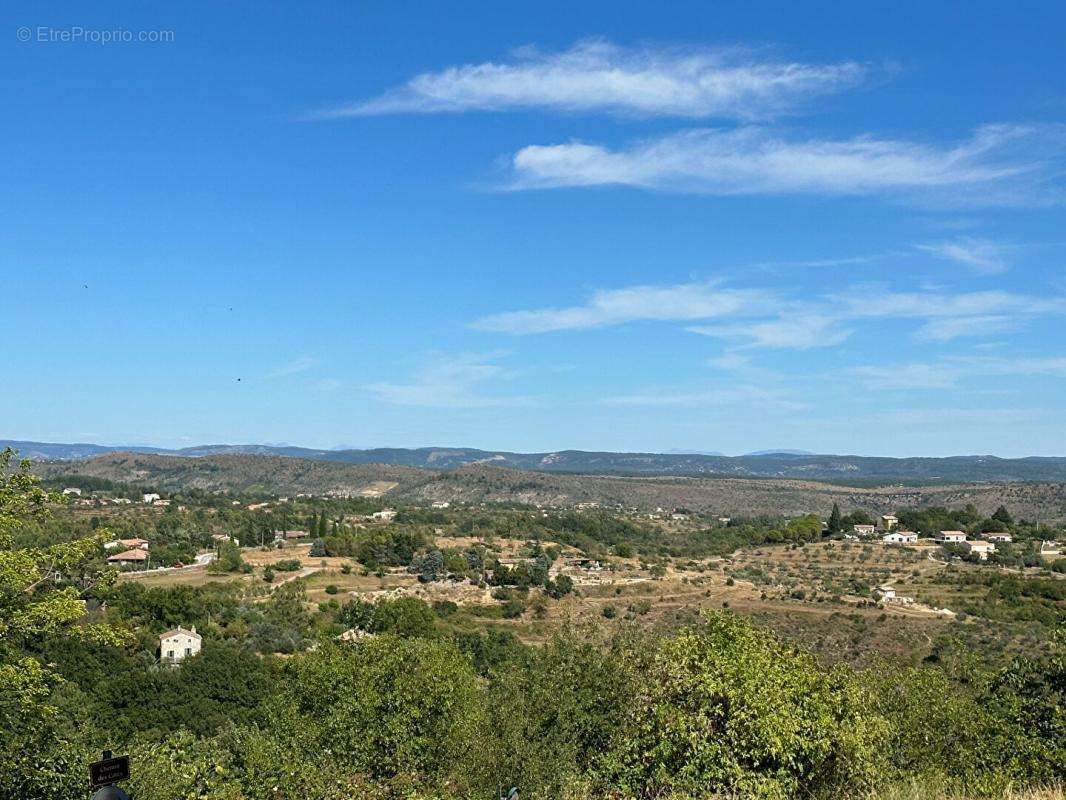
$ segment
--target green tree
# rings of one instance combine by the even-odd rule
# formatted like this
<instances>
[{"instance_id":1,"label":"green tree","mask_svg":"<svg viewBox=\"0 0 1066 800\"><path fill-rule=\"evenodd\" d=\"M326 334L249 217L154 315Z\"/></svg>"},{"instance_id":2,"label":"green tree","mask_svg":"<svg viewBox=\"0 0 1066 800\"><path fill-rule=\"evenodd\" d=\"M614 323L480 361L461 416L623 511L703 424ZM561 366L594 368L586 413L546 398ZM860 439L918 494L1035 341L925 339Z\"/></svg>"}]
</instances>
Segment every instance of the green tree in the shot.
<instances>
[{"instance_id":1,"label":"green tree","mask_svg":"<svg viewBox=\"0 0 1066 800\"><path fill-rule=\"evenodd\" d=\"M302 724L314 731L318 748L339 757L353 771L387 779L403 776L415 783L449 780L462 797L461 787L476 779L480 737L485 729L484 697L469 660L447 642L424 639L404 639L383 635L355 646L327 647L290 662L286 684Z\"/></svg>"},{"instance_id":2,"label":"green tree","mask_svg":"<svg viewBox=\"0 0 1066 800\"><path fill-rule=\"evenodd\" d=\"M54 695L62 682L58 675L25 652L28 644L69 640L120 643L124 637L104 625L86 623L85 592L104 587L91 565L107 535L102 529L94 536L38 548L17 548L14 543L21 527L47 514L49 505L62 499L43 490L26 460L12 469L13 450L5 449L0 455L0 733L0 797L69 798L82 790L81 772L85 753L81 743L84 732L77 722L59 711Z\"/></svg>"},{"instance_id":3,"label":"green tree","mask_svg":"<svg viewBox=\"0 0 1066 800\"><path fill-rule=\"evenodd\" d=\"M831 535L837 535L841 533L843 529L842 519L840 509L838 504L834 502L828 521L828 533Z\"/></svg>"},{"instance_id":4,"label":"green tree","mask_svg":"<svg viewBox=\"0 0 1066 800\"><path fill-rule=\"evenodd\" d=\"M1009 511L1001 504L992 515L992 519L1002 523L1005 525L1009 526L1013 524L1013 518Z\"/></svg>"},{"instance_id":5,"label":"green tree","mask_svg":"<svg viewBox=\"0 0 1066 800\"><path fill-rule=\"evenodd\" d=\"M847 668L825 669L811 656L783 645L771 634L729 614L709 614L705 621L662 643L644 672L632 708L602 764L606 793L647 796L709 796L717 793L749 797L782 798L817 795L843 789L862 792L879 773L880 749L887 723L871 708L870 699Z\"/></svg>"},{"instance_id":6,"label":"green tree","mask_svg":"<svg viewBox=\"0 0 1066 800\"><path fill-rule=\"evenodd\" d=\"M241 552L240 548L233 540L221 542L218 548L216 558L210 565L210 571L222 573L225 572L239 572L245 564Z\"/></svg>"}]
</instances>

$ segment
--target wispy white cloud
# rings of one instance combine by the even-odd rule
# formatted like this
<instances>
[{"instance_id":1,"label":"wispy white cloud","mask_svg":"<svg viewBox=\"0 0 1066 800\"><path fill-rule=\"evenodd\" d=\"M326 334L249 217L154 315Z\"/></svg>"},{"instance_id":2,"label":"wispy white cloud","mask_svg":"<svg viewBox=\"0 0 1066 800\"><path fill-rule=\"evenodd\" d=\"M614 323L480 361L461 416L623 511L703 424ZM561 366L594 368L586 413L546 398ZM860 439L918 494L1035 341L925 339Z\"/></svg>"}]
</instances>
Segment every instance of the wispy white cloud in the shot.
<instances>
[{"instance_id":1,"label":"wispy white cloud","mask_svg":"<svg viewBox=\"0 0 1066 800\"><path fill-rule=\"evenodd\" d=\"M751 363L751 357L734 352L728 352L723 355L707 359L706 364L713 368L725 371L736 371L745 369L750 367Z\"/></svg>"},{"instance_id":2,"label":"wispy white cloud","mask_svg":"<svg viewBox=\"0 0 1066 800\"><path fill-rule=\"evenodd\" d=\"M267 373L266 377L271 379L291 376L309 371L319 364L319 359L309 356L305 356L293 360L279 366Z\"/></svg>"},{"instance_id":3,"label":"wispy white cloud","mask_svg":"<svg viewBox=\"0 0 1066 800\"><path fill-rule=\"evenodd\" d=\"M956 389L963 380L978 378L1009 377L1033 377L1066 378L1066 357L1030 357L1012 358L976 356L947 358L932 362L919 362L882 366L865 366L852 369L850 373L870 389Z\"/></svg>"},{"instance_id":4,"label":"wispy white cloud","mask_svg":"<svg viewBox=\"0 0 1066 800\"><path fill-rule=\"evenodd\" d=\"M618 150L581 142L521 148L512 158L512 190L614 185L672 192L723 195L804 194L831 195L884 195L972 205L1061 202L1063 194L1059 183L1066 144L1066 125L990 125L979 128L970 139L947 147L866 136L843 140L785 139L761 127L692 130L639 142Z\"/></svg>"},{"instance_id":5,"label":"wispy white cloud","mask_svg":"<svg viewBox=\"0 0 1066 800\"><path fill-rule=\"evenodd\" d=\"M667 321L683 321L765 313L773 308L773 297L770 292L754 289L726 289L714 281L660 286L648 285L596 291L585 305L501 313L488 316L476 321L474 327L485 330L518 334L542 333L554 331L586 329L646 320Z\"/></svg>"},{"instance_id":6,"label":"wispy white cloud","mask_svg":"<svg viewBox=\"0 0 1066 800\"><path fill-rule=\"evenodd\" d=\"M780 391L758 386L741 386L715 387L694 391L657 387L637 394L621 395L603 399L602 404L616 406L681 407L704 408L754 407L796 412L809 409L809 405L795 400Z\"/></svg>"},{"instance_id":7,"label":"wispy white cloud","mask_svg":"<svg viewBox=\"0 0 1066 800\"><path fill-rule=\"evenodd\" d=\"M514 372L497 363L502 353L483 354L436 354L405 383L382 382L369 385L368 389L382 401L396 405L432 407L473 408L528 402L529 398L501 394L496 390L501 383L513 377Z\"/></svg>"},{"instance_id":8,"label":"wispy white cloud","mask_svg":"<svg viewBox=\"0 0 1066 800\"><path fill-rule=\"evenodd\" d=\"M930 320L922 325L915 333L916 339L942 342L964 337L986 336L1014 331L1020 327L1020 321L1013 317L990 315L980 315Z\"/></svg>"},{"instance_id":9,"label":"wispy white cloud","mask_svg":"<svg viewBox=\"0 0 1066 800\"><path fill-rule=\"evenodd\" d=\"M959 375L942 363L912 363L889 366L863 366L852 369L850 373L868 388L875 389L947 389L955 387Z\"/></svg>"},{"instance_id":10,"label":"wispy white cloud","mask_svg":"<svg viewBox=\"0 0 1066 800\"><path fill-rule=\"evenodd\" d=\"M873 420L882 424L915 426L916 425L948 425L957 426L962 424L981 425L1001 425L1021 423L1030 423L1035 419L1046 416L1049 410L1041 408L956 408L900 409L888 411L875 415Z\"/></svg>"},{"instance_id":11,"label":"wispy white cloud","mask_svg":"<svg viewBox=\"0 0 1066 800\"><path fill-rule=\"evenodd\" d=\"M545 53L531 47L516 50L511 59L501 63L467 64L418 75L380 97L318 112L317 119L386 114L460 112L479 110L539 109L573 112L603 112L641 116L710 117L752 119L776 115L810 102L814 97L855 87L866 79L869 68L854 62L819 65L773 60L760 53L738 48L688 48L673 46L620 47L604 40L585 40L565 51Z\"/></svg>"},{"instance_id":12,"label":"wispy white cloud","mask_svg":"<svg viewBox=\"0 0 1066 800\"><path fill-rule=\"evenodd\" d=\"M986 239L971 237L962 237L953 240L920 244L914 246L918 249L943 259L955 262L971 268L980 274L993 274L1003 272L1009 268L1014 247Z\"/></svg>"},{"instance_id":13,"label":"wispy white cloud","mask_svg":"<svg viewBox=\"0 0 1066 800\"><path fill-rule=\"evenodd\" d=\"M937 291L896 292L884 290L878 287L861 287L844 294L835 296L831 299L839 304L843 315L856 318L949 318L1001 316L1030 317L1046 314L1066 314L1066 297L1042 297L998 290L952 293Z\"/></svg>"},{"instance_id":14,"label":"wispy white cloud","mask_svg":"<svg viewBox=\"0 0 1066 800\"><path fill-rule=\"evenodd\" d=\"M837 345L849 337L852 330L841 327L841 321L833 317L813 314L783 316L773 319L755 322L715 326L691 326L686 329L691 332L711 337L743 340L742 346L751 347L806 349Z\"/></svg>"},{"instance_id":15,"label":"wispy white cloud","mask_svg":"<svg viewBox=\"0 0 1066 800\"><path fill-rule=\"evenodd\" d=\"M687 322L689 332L732 342L734 347L806 349L839 345L873 320L915 320L917 324L909 333L918 340L943 342L962 337L988 336L1018 329L1045 315L1066 315L1066 296L1039 296L1002 291L952 292L932 288L903 292L892 291L878 285L855 286L839 293L815 297L804 295L789 296L777 291L728 287L717 281L659 286L649 285L597 291L584 305L506 312L481 318L472 324L478 329L514 334L534 334L554 331L591 329L639 321Z\"/></svg>"}]
</instances>

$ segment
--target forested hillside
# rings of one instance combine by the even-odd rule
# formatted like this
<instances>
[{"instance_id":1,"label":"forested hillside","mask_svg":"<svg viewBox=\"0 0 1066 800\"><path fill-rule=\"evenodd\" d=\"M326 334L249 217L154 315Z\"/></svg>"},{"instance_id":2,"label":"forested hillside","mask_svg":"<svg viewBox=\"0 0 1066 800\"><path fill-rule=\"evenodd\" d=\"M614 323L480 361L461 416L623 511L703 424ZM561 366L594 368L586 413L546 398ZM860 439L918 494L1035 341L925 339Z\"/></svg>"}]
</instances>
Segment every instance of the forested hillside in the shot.
<instances>
[{"instance_id":1,"label":"forested hillside","mask_svg":"<svg viewBox=\"0 0 1066 800\"><path fill-rule=\"evenodd\" d=\"M477 464L554 473L576 473L793 478L868 484L880 482L957 482L1066 481L1066 458L1038 457L1010 459L979 455L935 458L897 458L781 452L767 452L733 457L692 453L629 453L568 450L538 453L522 453L464 448L390 448L326 450L287 446L257 445L206 445L173 450L149 447L110 447L88 444L69 444L0 440L0 447L10 446L26 457L42 460L89 458L107 453L126 451L190 457L229 455L268 455L353 464L385 464L433 469L448 469Z\"/></svg>"},{"instance_id":2,"label":"forested hillside","mask_svg":"<svg viewBox=\"0 0 1066 800\"><path fill-rule=\"evenodd\" d=\"M653 477L555 474L477 465L448 470L431 470L380 464L361 465L271 456L245 455L206 456L194 458L145 454L114 453L81 460L40 463L36 468L44 477L85 476L167 491L182 489L270 494L321 493L355 494L388 490L390 498L415 501L523 503L556 506L596 503L646 509L681 507L730 515L765 514L797 515L831 507L834 502L882 513L905 507L939 504L958 508L970 503L987 513L1004 504L1017 516L1043 520L1066 519L1066 488L1060 483L996 483L858 487L810 481L740 478Z\"/></svg>"}]
</instances>

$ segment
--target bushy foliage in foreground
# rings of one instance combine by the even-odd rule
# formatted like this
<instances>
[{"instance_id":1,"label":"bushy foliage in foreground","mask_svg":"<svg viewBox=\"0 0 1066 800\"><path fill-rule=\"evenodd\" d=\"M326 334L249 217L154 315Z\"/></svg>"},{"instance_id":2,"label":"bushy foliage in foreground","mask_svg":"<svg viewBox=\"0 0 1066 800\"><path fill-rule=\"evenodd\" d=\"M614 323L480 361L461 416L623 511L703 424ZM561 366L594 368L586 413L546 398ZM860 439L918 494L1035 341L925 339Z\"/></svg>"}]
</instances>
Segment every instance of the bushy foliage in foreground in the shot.
<instances>
[{"instance_id":1,"label":"bushy foliage in foreground","mask_svg":"<svg viewBox=\"0 0 1066 800\"><path fill-rule=\"evenodd\" d=\"M868 788L880 773L888 723L873 711L872 699L846 667L824 671L810 655L785 648L770 634L729 615L717 615L663 643L655 653L604 763L605 782L628 796L675 794L689 796L741 793L746 796L779 798L825 794L835 790Z\"/></svg>"},{"instance_id":2,"label":"bushy foliage in foreground","mask_svg":"<svg viewBox=\"0 0 1066 800\"><path fill-rule=\"evenodd\" d=\"M76 785L88 756L104 744L129 748L134 767L131 788L137 800L192 798L490 797L499 784L521 786L524 797L697 797L810 798L859 795L903 780L947 778L994 796L1007 786L1061 779L1066 768L1062 662L1023 664L995 673L929 667L910 670L823 669L816 659L736 616L722 612L669 637L657 639L626 631L606 643L571 631L540 647L508 646L482 678L470 656L441 634L407 637L384 634L352 644L330 644L257 669L256 658L210 649L151 683L159 689L174 687L193 704L232 704L232 713L200 721L182 710L182 696L138 694L137 703L173 707L169 719L162 708L128 710L146 722L124 742L122 714L109 721L106 734L80 712L88 703L73 682L59 681L50 693L21 701L50 709L32 729L9 727L35 754L22 776L23 797L62 797L58 787ZM240 698L227 698L222 672L230 671ZM236 673L252 670L254 683Z\"/></svg>"}]
</instances>

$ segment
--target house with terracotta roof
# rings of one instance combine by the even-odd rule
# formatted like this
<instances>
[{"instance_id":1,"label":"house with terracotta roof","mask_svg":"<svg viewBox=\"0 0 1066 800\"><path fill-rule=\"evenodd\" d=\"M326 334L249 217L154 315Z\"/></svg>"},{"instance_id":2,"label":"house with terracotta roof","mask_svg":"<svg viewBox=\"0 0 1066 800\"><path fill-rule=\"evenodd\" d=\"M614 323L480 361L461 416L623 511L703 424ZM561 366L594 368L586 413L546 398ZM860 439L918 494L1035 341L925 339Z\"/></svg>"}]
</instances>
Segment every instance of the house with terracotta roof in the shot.
<instances>
[{"instance_id":1,"label":"house with terracotta roof","mask_svg":"<svg viewBox=\"0 0 1066 800\"><path fill-rule=\"evenodd\" d=\"M119 565L141 564L148 561L149 555L147 551L139 548L135 548L108 556L106 560L108 564Z\"/></svg>"}]
</instances>

